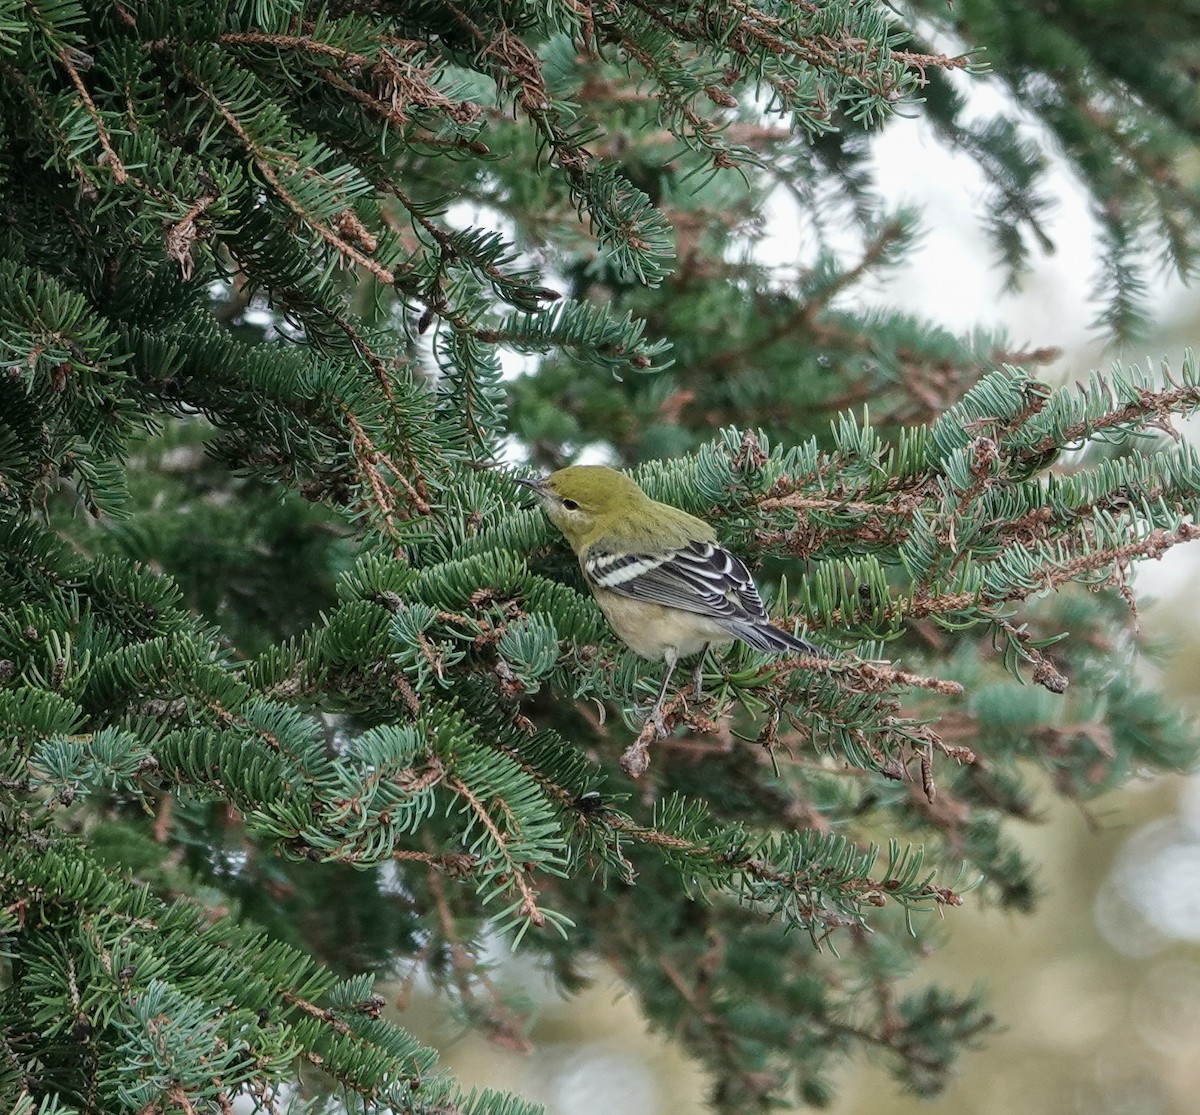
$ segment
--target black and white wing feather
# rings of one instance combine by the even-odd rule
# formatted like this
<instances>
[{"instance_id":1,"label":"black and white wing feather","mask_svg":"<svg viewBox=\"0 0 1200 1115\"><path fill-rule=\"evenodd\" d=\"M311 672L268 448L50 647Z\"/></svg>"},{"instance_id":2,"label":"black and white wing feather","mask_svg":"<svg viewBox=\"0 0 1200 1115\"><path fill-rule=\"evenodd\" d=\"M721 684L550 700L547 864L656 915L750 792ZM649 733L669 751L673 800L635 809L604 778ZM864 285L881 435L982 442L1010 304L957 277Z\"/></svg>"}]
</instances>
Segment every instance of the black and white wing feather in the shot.
<instances>
[{"instance_id":1,"label":"black and white wing feather","mask_svg":"<svg viewBox=\"0 0 1200 1115\"><path fill-rule=\"evenodd\" d=\"M614 553L593 548L583 563L586 576L595 586L617 594L709 617L740 639L761 650L824 654L817 648L773 626L749 572L742 560L712 542L694 541L682 547L660 554Z\"/></svg>"}]
</instances>

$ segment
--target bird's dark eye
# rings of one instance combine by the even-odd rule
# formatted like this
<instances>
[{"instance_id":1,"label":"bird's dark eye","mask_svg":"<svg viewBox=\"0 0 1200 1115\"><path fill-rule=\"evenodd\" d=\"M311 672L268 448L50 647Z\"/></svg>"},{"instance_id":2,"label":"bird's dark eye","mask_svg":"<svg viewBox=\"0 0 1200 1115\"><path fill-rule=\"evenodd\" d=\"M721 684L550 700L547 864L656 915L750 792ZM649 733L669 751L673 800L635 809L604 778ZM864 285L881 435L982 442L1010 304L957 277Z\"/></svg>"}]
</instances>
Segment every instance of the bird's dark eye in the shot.
<instances>
[{"instance_id":1,"label":"bird's dark eye","mask_svg":"<svg viewBox=\"0 0 1200 1115\"><path fill-rule=\"evenodd\" d=\"M571 499L563 499L561 502L563 508L572 511L578 509L579 505L577 502Z\"/></svg>"}]
</instances>

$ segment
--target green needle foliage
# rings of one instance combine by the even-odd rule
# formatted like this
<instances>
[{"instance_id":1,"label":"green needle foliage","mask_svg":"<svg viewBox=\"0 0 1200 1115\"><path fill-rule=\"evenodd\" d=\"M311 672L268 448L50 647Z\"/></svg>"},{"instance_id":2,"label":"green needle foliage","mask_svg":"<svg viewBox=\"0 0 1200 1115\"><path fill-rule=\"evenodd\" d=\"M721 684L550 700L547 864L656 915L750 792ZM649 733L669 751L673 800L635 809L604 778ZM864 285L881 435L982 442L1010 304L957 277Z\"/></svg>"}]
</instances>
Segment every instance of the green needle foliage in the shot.
<instances>
[{"instance_id":1,"label":"green needle foliage","mask_svg":"<svg viewBox=\"0 0 1200 1115\"><path fill-rule=\"evenodd\" d=\"M898 992L937 929L931 913L976 900L1028 910L1039 887L1011 829L1035 818L1037 786L1086 801L1137 772L1186 768L1195 736L1138 671L1129 577L1135 564L1199 535L1200 462L1171 425L1200 408L1200 369L1117 367L1075 389L1053 390L1033 374L1054 355L980 333L961 339L911 317L853 309L854 288L907 257L919 215L882 210L869 173L869 135L898 111L921 114L989 183L986 222L1014 278L1045 233L1047 151L1064 154L1089 190L1102 232L1101 317L1122 336L1142 317L1147 246L1188 274L1195 258L1199 194L1184 176L1200 109L1192 77L1200 40L1191 5L923 3L610 0L279 0L0 0L0 1110L18 1115L315 1110L495 1115L533 1111L519 1097L463 1092L383 1010L371 976L429 977L475 1027L521 1045L523 1019L487 975L495 940L518 942L569 991L598 955L622 973L653 1023L678 1036L712 1075L714 1108L730 1114L827 1100L837 1065L866 1050L883 1055L903 1086L931 1094L992 1023L982 999L929 986ZM830 659L770 659L740 645L706 663L703 695L682 683L640 782L622 772L660 673L613 640L561 541L498 462L566 463L592 444L632 467L651 494L705 517L753 563L777 615L832 650ZM813 265L787 277L754 262L766 202L778 190L797 202ZM967 108L983 60L1015 99L990 119Z\"/></svg>"}]
</instances>

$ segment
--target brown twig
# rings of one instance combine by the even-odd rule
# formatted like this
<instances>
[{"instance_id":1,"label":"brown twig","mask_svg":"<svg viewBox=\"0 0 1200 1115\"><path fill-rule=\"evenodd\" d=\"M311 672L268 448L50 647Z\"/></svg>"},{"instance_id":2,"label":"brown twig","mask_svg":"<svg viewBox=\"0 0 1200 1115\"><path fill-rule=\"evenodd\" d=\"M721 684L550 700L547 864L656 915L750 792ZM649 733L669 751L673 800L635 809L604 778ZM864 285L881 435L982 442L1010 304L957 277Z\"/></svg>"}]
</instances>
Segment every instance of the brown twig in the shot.
<instances>
[{"instance_id":1,"label":"brown twig","mask_svg":"<svg viewBox=\"0 0 1200 1115\"><path fill-rule=\"evenodd\" d=\"M509 866L508 874L509 880L521 896L520 913L538 928L545 926L545 916L537 906L536 895L525 878L525 866L513 860L508 850L508 841L477 796L455 774L446 779L446 785L465 800L487 831Z\"/></svg>"},{"instance_id":2,"label":"brown twig","mask_svg":"<svg viewBox=\"0 0 1200 1115\"><path fill-rule=\"evenodd\" d=\"M270 161L233 113L224 105L216 95L201 82L193 78L195 84L205 92L216 110L247 149L255 164L281 200L310 228L342 255L368 272L384 285L391 286L395 284L394 272L373 260L306 210L287 190Z\"/></svg>"},{"instance_id":3,"label":"brown twig","mask_svg":"<svg viewBox=\"0 0 1200 1115\"><path fill-rule=\"evenodd\" d=\"M129 178L128 173L113 147L99 112L86 87L78 70L72 62L67 47L61 47L58 53L59 60L66 70L81 98L88 114L96 128L100 142L112 168L115 181L119 184L125 184Z\"/></svg>"}]
</instances>

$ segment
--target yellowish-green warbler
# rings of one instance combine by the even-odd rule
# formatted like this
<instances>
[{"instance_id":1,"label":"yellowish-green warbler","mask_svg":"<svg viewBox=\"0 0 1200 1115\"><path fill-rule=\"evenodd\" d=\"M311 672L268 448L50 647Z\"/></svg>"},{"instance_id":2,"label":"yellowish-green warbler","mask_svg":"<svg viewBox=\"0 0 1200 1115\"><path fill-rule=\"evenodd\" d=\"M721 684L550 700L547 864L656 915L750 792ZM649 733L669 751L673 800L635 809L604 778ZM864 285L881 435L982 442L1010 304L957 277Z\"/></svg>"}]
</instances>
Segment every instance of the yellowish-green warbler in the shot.
<instances>
[{"instance_id":1,"label":"yellowish-green warbler","mask_svg":"<svg viewBox=\"0 0 1200 1115\"><path fill-rule=\"evenodd\" d=\"M718 545L715 532L706 522L670 505L652 500L629 476L602 466L571 466L540 480L517 480L537 494L547 514L572 546L594 599L619 637L636 653L651 660L666 660L667 670L651 717L664 733L661 709L670 679L679 658L700 653L695 688L699 694L704 655L710 645L740 640L761 651L827 656L826 652L772 625L748 569L739 558Z\"/></svg>"}]
</instances>

